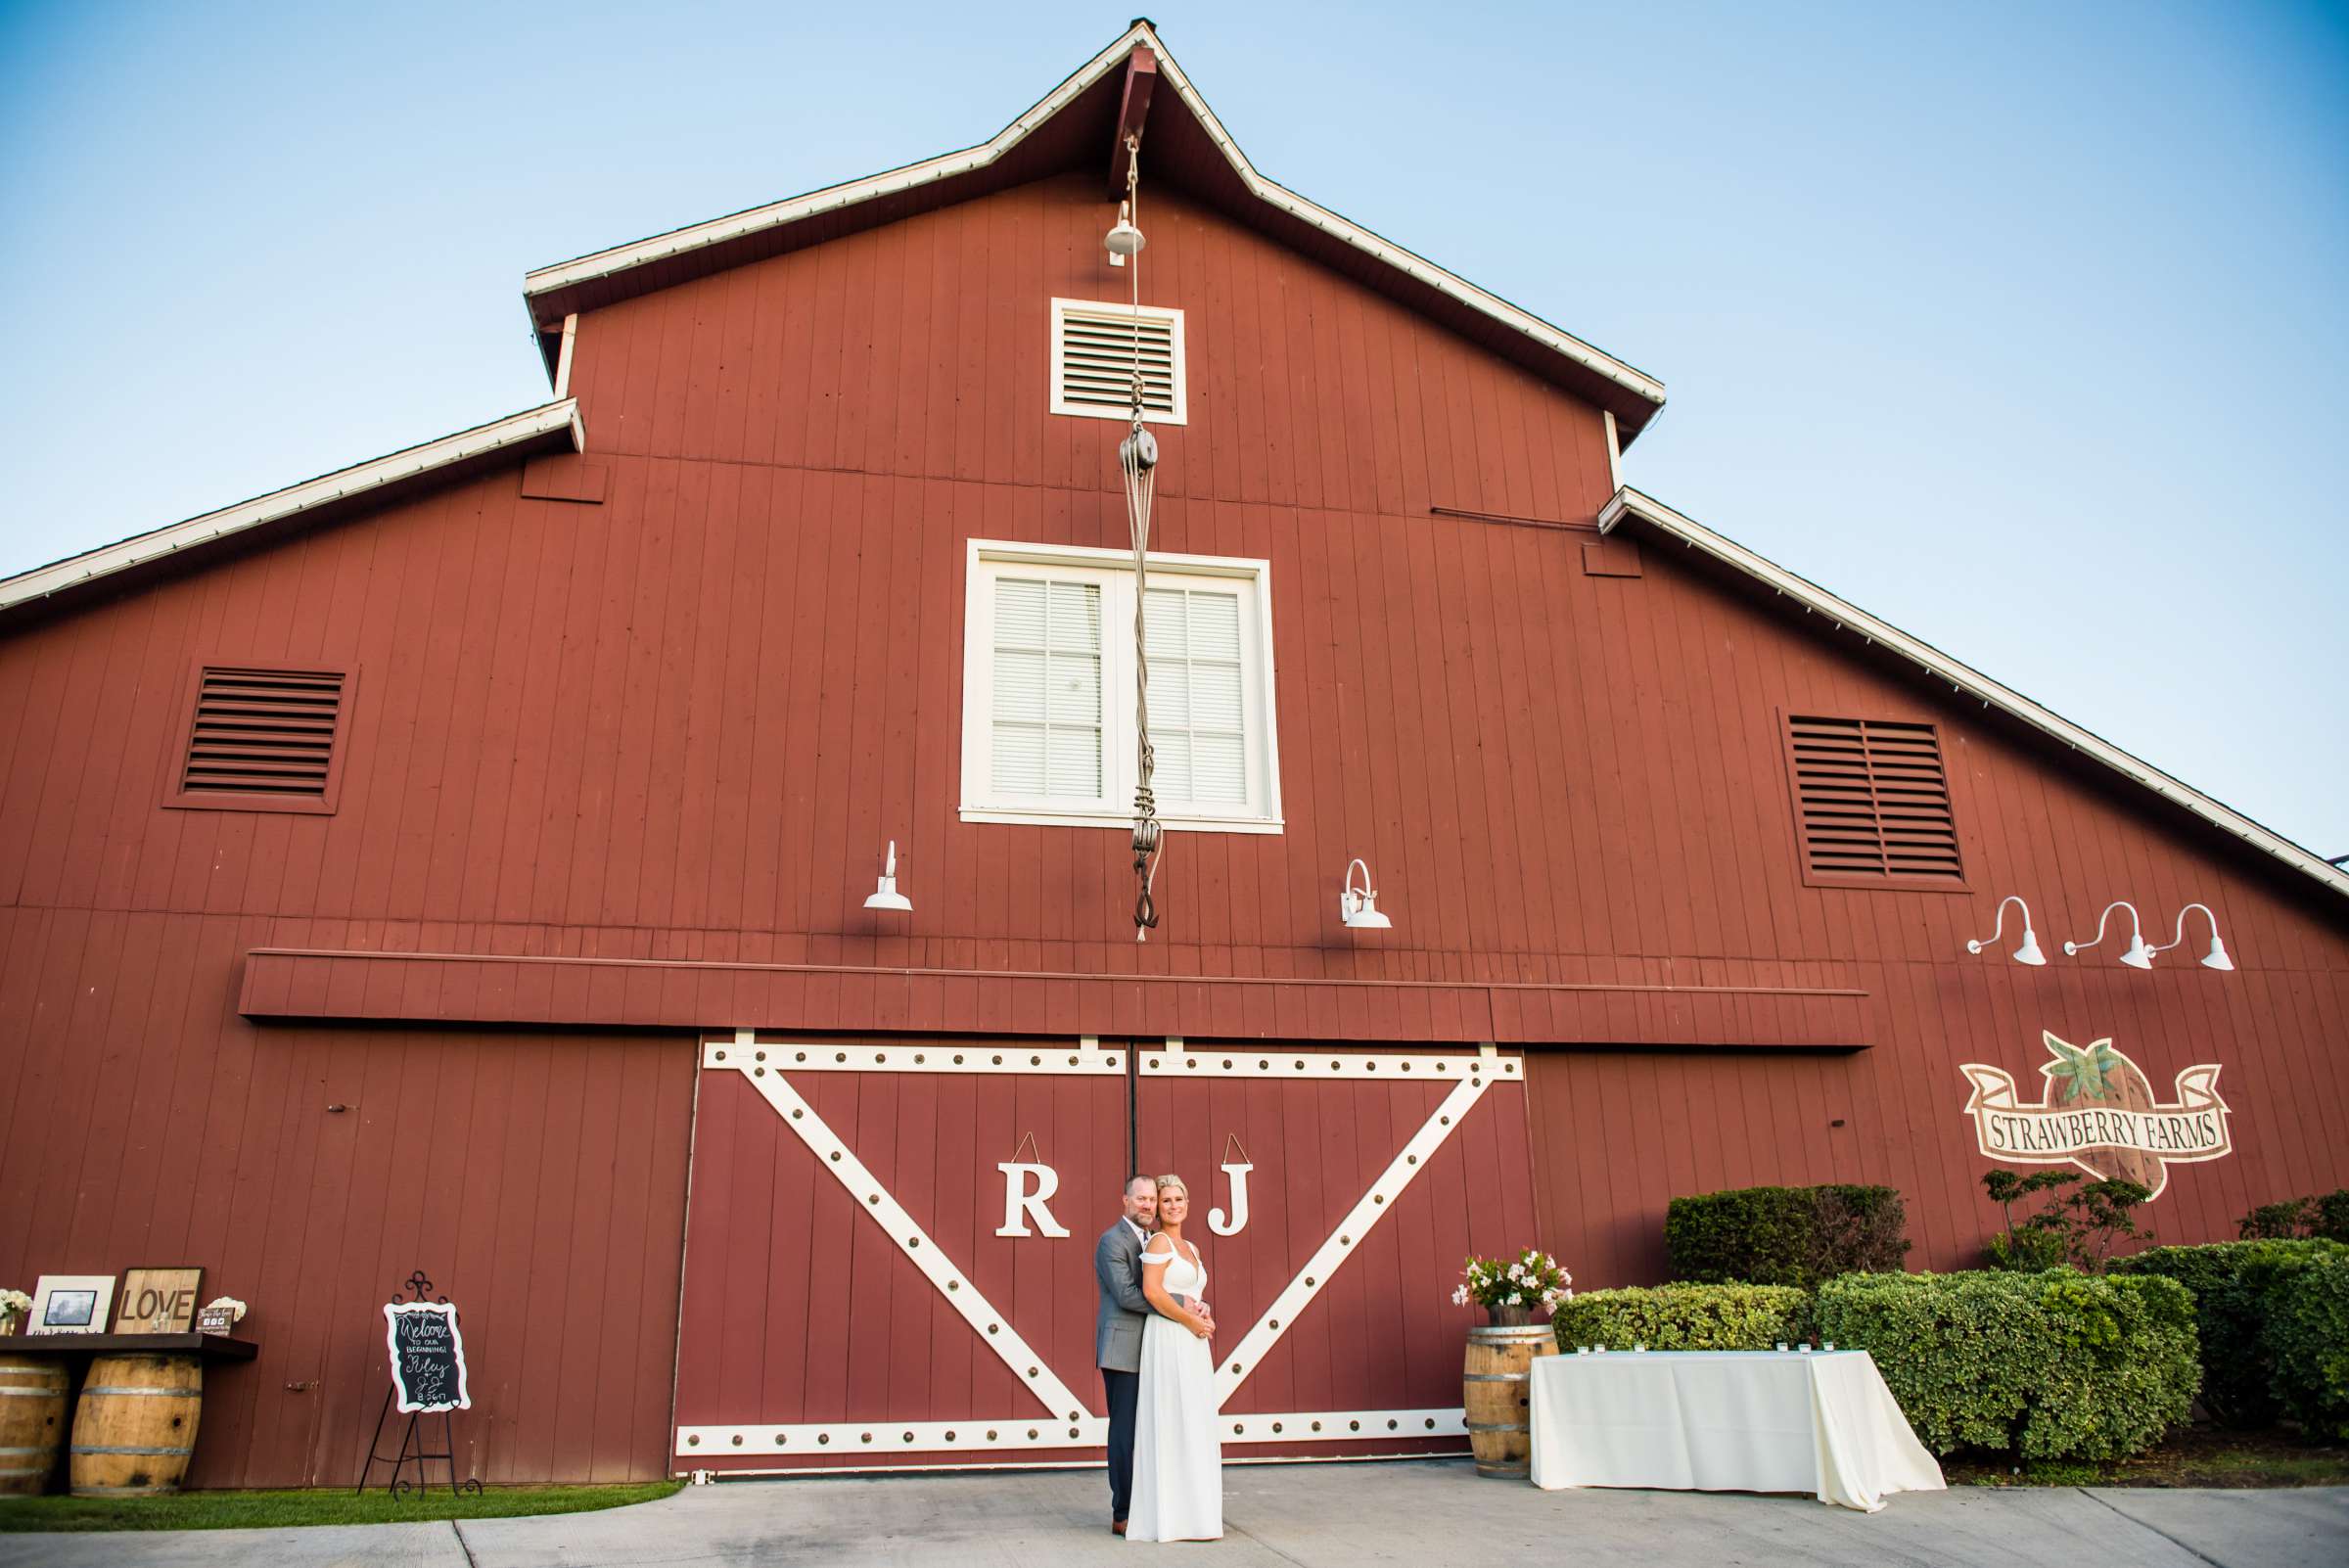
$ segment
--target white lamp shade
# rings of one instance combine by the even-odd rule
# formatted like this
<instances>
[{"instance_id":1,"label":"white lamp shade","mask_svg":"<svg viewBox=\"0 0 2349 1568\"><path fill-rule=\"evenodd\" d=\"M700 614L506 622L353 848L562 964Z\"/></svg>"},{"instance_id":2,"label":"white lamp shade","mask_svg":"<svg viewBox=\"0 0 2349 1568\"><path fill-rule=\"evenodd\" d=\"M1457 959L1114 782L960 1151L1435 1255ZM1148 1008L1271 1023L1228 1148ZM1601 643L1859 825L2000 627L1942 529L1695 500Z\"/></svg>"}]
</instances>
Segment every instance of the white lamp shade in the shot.
<instances>
[{"instance_id":1,"label":"white lamp shade","mask_svg":"<svg viewBox=\"0 0 2349 1568\"><path fill-rule=\"evenodd\" d=\"M1128 218L1122 216L1106 237L1106 247L1113 255L1130 257L1138 254L1146 244L1146 237Z\"/></svg>"},{"instance_id":2,"label":"white lamp shade","mask_svg":"<svg viewBox=\"0 0 2349 1568\"><path fill-rule=\"evenodd\" d=\"M2120 963L2142 970L2149 970L2152 966L2151 954L2143 943L2141 935L2133 935L2130 945L2120 957Z\"/></svg>"},{"instance_id":3,"label":"white lamp shade","mask_svg":"<svg viewBox=\"0 0 2349 1568\"><path fill-rule=\"evenodd\" d=\"M1348 927L1358 929L1391 929L1392 921L1375 907L1374 895L1364 893L1348 896L1343 912L1343 923Z\"/></svg>"},{"instance_id":4,"label":"white lamp shade","mask_svg":"<svg viewBox=\"0 0 2349 1568\"><path fill-rule=\"evenodd\" d=\"M2199 962L2205 967L2224 972L2232 972L2236 968L2222 943L2224 942L2214 934L2210 952Z\"/></svg>"},{"instance_id":5,"label":"white lamp shade","mask_svg":"<svg viewBox=\"0 0 2349 1568\"><path fill-rule=\"evenodd\" d=\"M2048 961L2037 941L2035 932L2026 925L2021 945L2011 954L2015 962L2030 966L2045 966Z\"/></svg>"}]
</instances>

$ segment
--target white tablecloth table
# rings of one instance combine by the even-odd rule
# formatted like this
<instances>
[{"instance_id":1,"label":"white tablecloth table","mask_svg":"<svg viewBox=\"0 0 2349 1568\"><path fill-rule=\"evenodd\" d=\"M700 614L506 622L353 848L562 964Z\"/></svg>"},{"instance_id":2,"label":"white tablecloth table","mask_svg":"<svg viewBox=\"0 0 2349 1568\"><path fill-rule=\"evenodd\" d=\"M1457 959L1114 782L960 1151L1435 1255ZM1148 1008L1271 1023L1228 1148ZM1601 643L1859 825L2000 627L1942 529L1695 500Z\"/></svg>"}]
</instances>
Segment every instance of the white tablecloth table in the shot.
<instances>
[{"instance_id":1,"label":"white tablecloth table","mask_svg":"<svg viewBox=\"0 0 2349 1568\"><path fill-rule=\"evenodd\" d=\"M1823 1501L1873 1513L1894 1492L1944 1490L1946 1483L1933 1456L1918 1442L1867 1353L1621 1352L1586 1355L1567 1352L1534 1360L1531 1375L1531 1480L1541 1488L1604 1487L1813 1494Z\"/></svg>"}]
</instances>

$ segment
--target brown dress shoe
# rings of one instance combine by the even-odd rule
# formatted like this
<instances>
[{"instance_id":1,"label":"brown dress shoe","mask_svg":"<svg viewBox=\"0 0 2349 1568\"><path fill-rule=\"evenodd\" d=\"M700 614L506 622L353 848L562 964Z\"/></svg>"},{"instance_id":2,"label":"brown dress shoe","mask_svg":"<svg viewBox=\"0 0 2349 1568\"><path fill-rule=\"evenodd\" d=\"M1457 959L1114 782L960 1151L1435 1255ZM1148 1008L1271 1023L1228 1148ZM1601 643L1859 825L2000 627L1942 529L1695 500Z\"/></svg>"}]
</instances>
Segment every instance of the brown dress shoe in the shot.
<instances>
[{"instance_id":1,"label":"brown dress shoe","mask_svg":"<svg viewBox=\"0 0 2349 1568\"><path fill-rule=\"evenodd\" d=\"M1111 1527L1113 1534L1121 1537L1127 1535L1128 1521L1123 1519L1114 1520Z\"/></svg>"}]
</instances>

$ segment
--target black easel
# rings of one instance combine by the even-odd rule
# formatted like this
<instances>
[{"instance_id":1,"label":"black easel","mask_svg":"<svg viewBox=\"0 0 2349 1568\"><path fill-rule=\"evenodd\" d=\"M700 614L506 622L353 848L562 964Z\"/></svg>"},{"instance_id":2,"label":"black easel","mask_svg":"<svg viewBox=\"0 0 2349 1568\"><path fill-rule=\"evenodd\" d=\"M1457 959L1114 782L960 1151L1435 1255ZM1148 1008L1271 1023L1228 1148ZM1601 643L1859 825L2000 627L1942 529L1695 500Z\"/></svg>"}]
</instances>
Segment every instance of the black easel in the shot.
<instances>
[{"instance_id":1,"label":"black easel","mask_svg":"<svg viewBox=\"0 0 2349 1568\"><path fill-rule=\"evenodd\" d=\"M443 1426L443 1450L435 1453L426 1451L419 1429L421 1420L432 1411L410 1412L398 1453L392 1457L380 1454L380 1438L398 1387L394 1369L394 1385L387 1393L369 1448L368 1458L353 1496L363 1494L376 1462L392 1463L392 1469L386 1491L400 1498L423 1493L427 1485L425 1465L429 1459L446 1463L452 1496L481 1495L484 1489L478 1477L459 1482L454 1473L452 1411L440 1410ZM420 1269L413 1271L406 1286L414 1302L423 1302L434 1287ZM414 1481L404 1479L403 1472L412 1461L416 1472ZM400 1305L403 1297L395 1292L392 1305ZM439 1305L446 1305L446 1296L432 1297Z\"/></svg>"}]
</instances>

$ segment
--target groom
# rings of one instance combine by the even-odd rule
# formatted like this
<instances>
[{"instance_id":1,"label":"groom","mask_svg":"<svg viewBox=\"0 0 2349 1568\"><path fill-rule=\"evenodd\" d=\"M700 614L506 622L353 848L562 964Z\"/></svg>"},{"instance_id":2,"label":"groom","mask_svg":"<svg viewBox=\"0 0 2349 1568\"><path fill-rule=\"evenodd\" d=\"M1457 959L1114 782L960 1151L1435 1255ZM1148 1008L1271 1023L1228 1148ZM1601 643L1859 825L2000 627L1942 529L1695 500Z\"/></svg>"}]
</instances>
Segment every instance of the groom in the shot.
<instances>
[{"instance_id":1,"label":"groom","mask_svg":"<svg viewBox=\"0 0 2349 1568\"><path fill-rule=\"evenodd\" d=\"M1100 1294L1096 1324L1096 1361L1101 1371L1108 1407L1108 1464L1114 1534L1125 1535L1131 1490L1136 1410L1143 1327L1151 1311L1140 1287L1140 1257L1157 1211L1157 1188L1153 1177L1139 1175L1129 1179L1123 1192L1123 1216L1111 1224L1096 1243L1094 1266Z\"/></svg>"}]
</instances>

